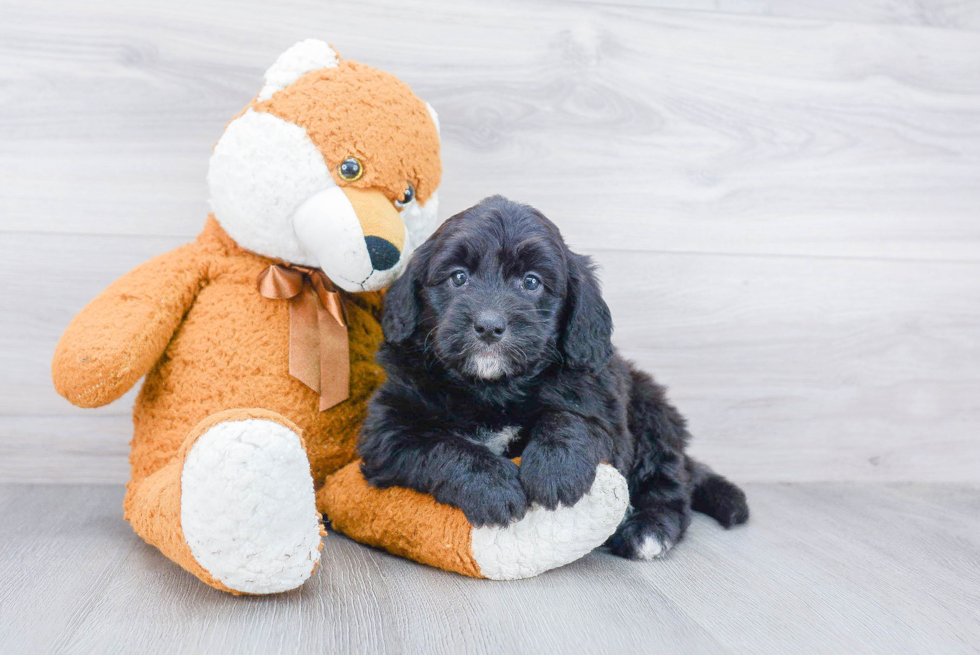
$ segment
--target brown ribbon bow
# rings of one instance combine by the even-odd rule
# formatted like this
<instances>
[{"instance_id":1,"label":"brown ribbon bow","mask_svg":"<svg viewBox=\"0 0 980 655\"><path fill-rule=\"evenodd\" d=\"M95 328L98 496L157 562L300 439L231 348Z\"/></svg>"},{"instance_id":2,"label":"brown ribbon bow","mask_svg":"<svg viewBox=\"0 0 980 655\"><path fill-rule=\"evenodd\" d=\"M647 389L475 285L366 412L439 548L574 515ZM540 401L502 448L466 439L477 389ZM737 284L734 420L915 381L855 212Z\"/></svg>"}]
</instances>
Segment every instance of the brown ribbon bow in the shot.
<instances>
[{"instance_id":1,"label":"brown ribbon bow","mask_svg":"<svg viewBox=\"0 0 980 655\"><path fill-rule=\"evenodd\" d=\"M350 356L347 323L341 294L322 270L288 264L273 264L259 274L256 285L259 293L266 298L288 300L290 312L290 335L289 374L320 394L319 410L323 411L349 398Z\"/></svg>"}]
</instances>

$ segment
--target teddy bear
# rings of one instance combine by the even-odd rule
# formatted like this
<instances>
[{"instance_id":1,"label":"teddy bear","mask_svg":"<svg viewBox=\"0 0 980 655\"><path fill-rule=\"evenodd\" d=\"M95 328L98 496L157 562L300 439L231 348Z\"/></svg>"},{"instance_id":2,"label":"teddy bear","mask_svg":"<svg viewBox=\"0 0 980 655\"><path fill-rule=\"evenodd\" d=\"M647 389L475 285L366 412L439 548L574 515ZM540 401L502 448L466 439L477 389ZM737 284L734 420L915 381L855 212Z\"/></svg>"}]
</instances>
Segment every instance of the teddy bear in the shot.
<instances>
[{"instance_id":1,"label":"teddy bear","mask_svg":"<svg viewBox=\"0 0 980 655\"><path fill-rule=\"evenodd\" d=\"M439 126L436 112L393 75L338 56L326 42L310 39L290 47L268 70L259 94L228 124L214 148L208 172L211 211L196 241L144 263L109 286L72 320L56 347L51 370L57 392L80 408L108 405L145 377L134 407L129 479L123 514L138 535L207 585L234 594L270 594L297 588L311 576L321 558L324 515L353 538L420 561L475 577L526 577L577 559L609 537L627 508L626 483L613 469L600 471L592 492L574 507L531 511L523 521L499 528L470 527L460 511L406 489L373 489L365 483L356 462L356 439L368 398L384 376L373 356L383 337L380 325L384 289L401 273L415 248L435 229L441 168Z\"/></svg>"}]
</instances>

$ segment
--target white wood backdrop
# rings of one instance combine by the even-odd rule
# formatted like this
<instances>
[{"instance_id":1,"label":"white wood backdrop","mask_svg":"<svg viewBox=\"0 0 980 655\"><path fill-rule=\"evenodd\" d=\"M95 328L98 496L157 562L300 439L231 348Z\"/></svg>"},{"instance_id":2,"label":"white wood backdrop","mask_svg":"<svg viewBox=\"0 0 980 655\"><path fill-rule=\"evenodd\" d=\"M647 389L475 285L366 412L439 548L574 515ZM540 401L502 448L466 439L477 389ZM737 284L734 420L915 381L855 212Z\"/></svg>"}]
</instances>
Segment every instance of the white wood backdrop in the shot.
<instances>
[{"instance_id":1,"label":"white wood backdrop","mask_svg":"<svg viewBox=\"0 0 980 655\"><path fill-rule=\"evenodd\" d=\"M103 410L77 411L54 393L48 372L54 343L73 314L112 280L142 261L195 237L208 210L205 177L209 152L227 121L259 90L263 70L291 43L310 36L329 40L343 56L392 71L438 108L442 120L444 145L443 215L497 192L534 204L559 223L573 245L600 262L621 348L671 387L673 399L691 419L696 453L738 480L980 480L980 2L949 0L668 0L614 2L377 0L350 2L171 1L158 3L3 0L0 4L0 271L4 297L0 319L0 481L115 482L126 480L132 394Z\"/></svg>"}]
</instances>

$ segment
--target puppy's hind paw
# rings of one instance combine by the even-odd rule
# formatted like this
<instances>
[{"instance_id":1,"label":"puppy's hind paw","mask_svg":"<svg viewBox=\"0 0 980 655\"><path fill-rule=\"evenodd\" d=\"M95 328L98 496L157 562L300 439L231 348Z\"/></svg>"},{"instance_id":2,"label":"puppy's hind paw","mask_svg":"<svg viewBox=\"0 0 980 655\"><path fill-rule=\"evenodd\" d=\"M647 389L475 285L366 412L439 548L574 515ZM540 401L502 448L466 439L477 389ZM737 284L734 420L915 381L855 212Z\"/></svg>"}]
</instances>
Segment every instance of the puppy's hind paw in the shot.
<instances>
[{"instance_id":1,"label":"puppy's hind paw","mask_svg":"<svg viewBox=\"0 0 980 655\"><path fill-rule=\"evenodd\" d=\"M634 555L633 559L649 560L658 558L664 556L674 544L655 535L647 535L642 540Z\"/></svg>"},{"instance_id":2,"label":"puppy's hind paw","mask_svg":"<svg viewBox=\"0 0 980 655\"><path fill-rule=\"evenodd\" d=\"M657 522L646 521L642 518L632 517L624 522L606 544L612 554L628 559L646 561L660 558L666 555L669 551L679 540L679 532ZM676 532L678 536L672 536L670 532Z\"/></svg>"},{"instance_id":3,"label":"puppy's hind paw","mask_svg":"<svg viewBox=\"0 0 980 655\"><path fill-rule=\"evenodd\" d=\"M617 535L610 539L606 544L612 554L628 559L646 561L661 558L675 545L663 537L652 534L630 538L621 538Z\"/></svg>"}]
</instances>

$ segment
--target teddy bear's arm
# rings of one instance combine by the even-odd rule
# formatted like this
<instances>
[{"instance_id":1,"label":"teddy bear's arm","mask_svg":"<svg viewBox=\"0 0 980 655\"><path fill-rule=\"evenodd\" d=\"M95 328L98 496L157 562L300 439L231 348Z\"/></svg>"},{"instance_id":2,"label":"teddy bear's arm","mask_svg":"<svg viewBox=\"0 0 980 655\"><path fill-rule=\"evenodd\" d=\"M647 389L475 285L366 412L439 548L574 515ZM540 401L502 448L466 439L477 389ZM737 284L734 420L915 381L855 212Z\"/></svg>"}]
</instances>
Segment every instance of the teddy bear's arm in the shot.
<instances>
[{"instance_id":1,"label":"teddy bear's arm","mask_svg":"<svg viewBox=\"0 0 980 655\"><path fill-rule=\"evenodd\" d=\"M121 277L89 303L69 324L56 347L52 367L52 374L56 390L70 402L81 407L100 407L119 398L147 373L163 352L203 284L206 267L195 244L190 244L150 260Z\"/></svg>"},{"instance_id":2,"label":"teddy bear's arm","mask_svg":"<svg viewBox=\"0 0 980 655\"><path fill-rule=\"evenodd\" d=\"M629 502L628 482L615 468L607 464L599 464L591 490L573 506L549 510L539 505L532 506L523 518L502 527L473 527L460 509L436 502L432 496L402 487L377 488L369 484L363 476L359 462L355 461L329 477L317 496L317 508L327 515L334 529L364 543L430 565L469 576L501 580L527 578L578 559L605 542L615 531L625 515Z\"/></svg>"}]
</instances>

